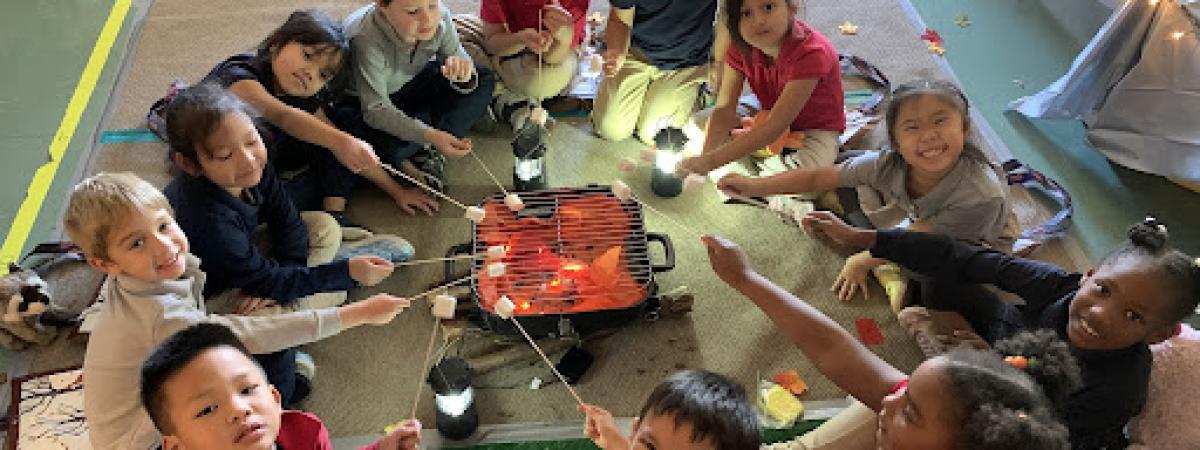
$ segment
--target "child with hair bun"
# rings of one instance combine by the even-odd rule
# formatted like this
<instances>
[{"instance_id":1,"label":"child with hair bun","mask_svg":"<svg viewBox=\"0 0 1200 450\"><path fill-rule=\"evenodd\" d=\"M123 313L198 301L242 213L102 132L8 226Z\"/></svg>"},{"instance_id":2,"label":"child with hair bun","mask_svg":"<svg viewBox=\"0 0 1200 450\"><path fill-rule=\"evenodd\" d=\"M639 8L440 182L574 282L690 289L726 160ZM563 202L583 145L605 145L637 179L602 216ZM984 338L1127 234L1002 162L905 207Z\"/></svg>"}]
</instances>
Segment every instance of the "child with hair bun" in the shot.
<instances>
[{"instance_id":1,"label":"child with hair bun","mask_svg":"<svg viewBox=\"0 0 1200 450\"><path fill-rule=\"evenodd\" d=\"M1067 345L1050 331L1023 333L995 344L996 353L962 347L923 362L909 376L878 357L832 319L763 277L749 266L745 252L731 242L714 236L703 236L713 269L721 279L756 304L823 374L878 415L875 446L881 449L965 450L1034 449L1069 449L1069 433L1058 417L1063 403L1079 384L1079 369Z\"/></svg>"},{"instance_id":2,"label":"child with hair bun","mask_svg":"<svg viewBox=\"0 0 1200 450\"><path fill-rule=\"evenodd\" d=\"M1071 432L1073 449L1125 448L1128 443L1123 431L1127 422L1141 411L1146 401L1151 362L1150 345L1170 338L1181 321L1200 303L1200 266L1194 258L1167 246L1168 228L1151 217L1129 229L1129 241L1111 252L1087 273L1072 273L1047 263L1014 257L1001 252L955 241L945 236L896 230L869 231L850 227L831 213L813 212L802 221L805 230L848 246L868 249L872 256L885 258L915 272L933 278L946 287L930 299L929 309L958 312L974 330L960 335L976 337L991 344L1025 330L1051 329L1067 342L1081 367L1083 386L1069 397L1063 417ZM1003 302L981 284L990 284L1021 297L1025 304L1017 306Z\"/></svg>"}]
</instances>

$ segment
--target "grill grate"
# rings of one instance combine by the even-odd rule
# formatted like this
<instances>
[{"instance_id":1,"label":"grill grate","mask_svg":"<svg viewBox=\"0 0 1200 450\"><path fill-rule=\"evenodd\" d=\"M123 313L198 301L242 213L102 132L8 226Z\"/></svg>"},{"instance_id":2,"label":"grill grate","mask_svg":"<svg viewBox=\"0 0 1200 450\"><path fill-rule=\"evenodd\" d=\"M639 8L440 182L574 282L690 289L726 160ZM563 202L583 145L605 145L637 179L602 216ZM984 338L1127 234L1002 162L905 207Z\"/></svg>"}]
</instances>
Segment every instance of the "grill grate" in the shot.
<instances>
[{"instance_id":1,"label":"grill grate","mask_svg":"<svg viewBox=\"0 0 1200 450\"><path fill-rule=\"evenodd\" d=\"M504 207L502 193L484 200L482 207L487 211L485 219L474 227L473 253L484 254L489 246L505 245L505 257L500 259L480 258L473 263L472 270L477 276L473 283L482 308L494 313L493 304L505 294L518 306L515 314L524 316L574 313L621 309L637 305L647 297L653 278L642 211L637 202L621 202L607 188L590 187L520 193L526 208L517 214ZM487 274L487 265L501 261L506 267L503 276L492 277Z\"/></svg>"}]
</instances>

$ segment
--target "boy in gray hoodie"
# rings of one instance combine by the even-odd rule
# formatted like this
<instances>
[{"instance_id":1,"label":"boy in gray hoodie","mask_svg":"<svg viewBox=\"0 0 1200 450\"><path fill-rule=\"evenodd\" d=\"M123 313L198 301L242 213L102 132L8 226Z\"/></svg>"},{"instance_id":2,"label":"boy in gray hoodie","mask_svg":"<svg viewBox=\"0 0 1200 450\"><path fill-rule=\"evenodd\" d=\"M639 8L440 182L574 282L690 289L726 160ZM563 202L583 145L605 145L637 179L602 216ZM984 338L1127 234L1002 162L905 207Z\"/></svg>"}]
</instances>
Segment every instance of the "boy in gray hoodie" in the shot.
<instances>
[{"instance_id":1,"label":"boy in gray hoodie","mask_svg":"<svg viewBox=\"0 0 1200 450\"><path fill-rule=\"evenodd\" d=\"M475 64L462 46L449 12L438 0L375 0L375 2L351 14L344 23L345 33L351 40L353 60L351 65L353 84L347 103L360 107L365 123L363 138L373 145L381 160L418 174L427 185L439 190L445 189L444 156L461 157L471 151L471 142L464 137L473 124L483 115L491 98L495 82L489 69Z\"/></svg>"}]
</instances>

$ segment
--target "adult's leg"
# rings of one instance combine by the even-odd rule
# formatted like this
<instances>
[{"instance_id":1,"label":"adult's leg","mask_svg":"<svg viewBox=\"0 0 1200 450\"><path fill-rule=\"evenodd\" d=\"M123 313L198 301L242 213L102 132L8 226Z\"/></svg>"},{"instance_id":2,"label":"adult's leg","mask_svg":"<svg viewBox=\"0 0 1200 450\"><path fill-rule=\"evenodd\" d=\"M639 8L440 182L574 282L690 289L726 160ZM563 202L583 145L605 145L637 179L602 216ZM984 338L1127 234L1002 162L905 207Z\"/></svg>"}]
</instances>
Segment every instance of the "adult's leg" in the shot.
<instances>
[{"instance_id":1,"label":"adult's leg","mask_svg":"<svg viewBox=\"0 0 1200 450\"><path fill-rule=\"evenodd\" d=\"M602 79L595 99L591 117L594 130L601 138L612 141L620 141L633 135L638 123L638 117L644 105L651 78L658 70L637 55L637 51L631 51L623 66L613 77Z\"/></svg>"},{"instance_id":2,"label":"adult's leg","mask_svg":"<svg viewBox=\"0 0 1200 450\"><path fill-rule=\"evenodd\" d=\"M657 71L649 82L637 121L637 138L647 144L652 143L655 135L665 127L682 127L693 114L699 109L701 89L706 80L707 68L703 66Z\"/></svg>"}]
</instances>

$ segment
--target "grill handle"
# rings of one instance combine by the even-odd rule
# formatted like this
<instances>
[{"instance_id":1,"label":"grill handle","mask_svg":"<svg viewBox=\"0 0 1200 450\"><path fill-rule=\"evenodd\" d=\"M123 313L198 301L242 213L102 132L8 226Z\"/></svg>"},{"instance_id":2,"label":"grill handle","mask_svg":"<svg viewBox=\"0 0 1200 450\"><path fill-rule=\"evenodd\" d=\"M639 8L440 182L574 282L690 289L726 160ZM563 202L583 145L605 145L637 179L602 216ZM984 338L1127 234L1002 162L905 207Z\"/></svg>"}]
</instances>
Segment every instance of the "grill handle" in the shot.
<instances>
[{"instance_id":1,"label":"grill handle","mask_svg":"<svg viewBox=\"0 0 1200 450\"><path fill-rule=\"evenodd\" d=\"M462 255L471 254L473 247L472 243L460 243L449 248L446 254L447 257L452 257ZM444 262L445 272L445 280L450 280L455 279L455 266L456 260L451 259Z\"/></svg>"},{"instance_id":2,"label":"grill handle","mask_svg":"<svg viewBox=\"0 0 1200 450\"><path fill-rule=\"evenodd\" d=\"M659 273L673 270L675 266L675 254L674 247L671 240L667 234L654 232L647 232L647 242L658 242L663 246L664 252L664 262L660 264L656 264L651 261L650 267L653 273Z\"/></svg>"}]
</instances>

